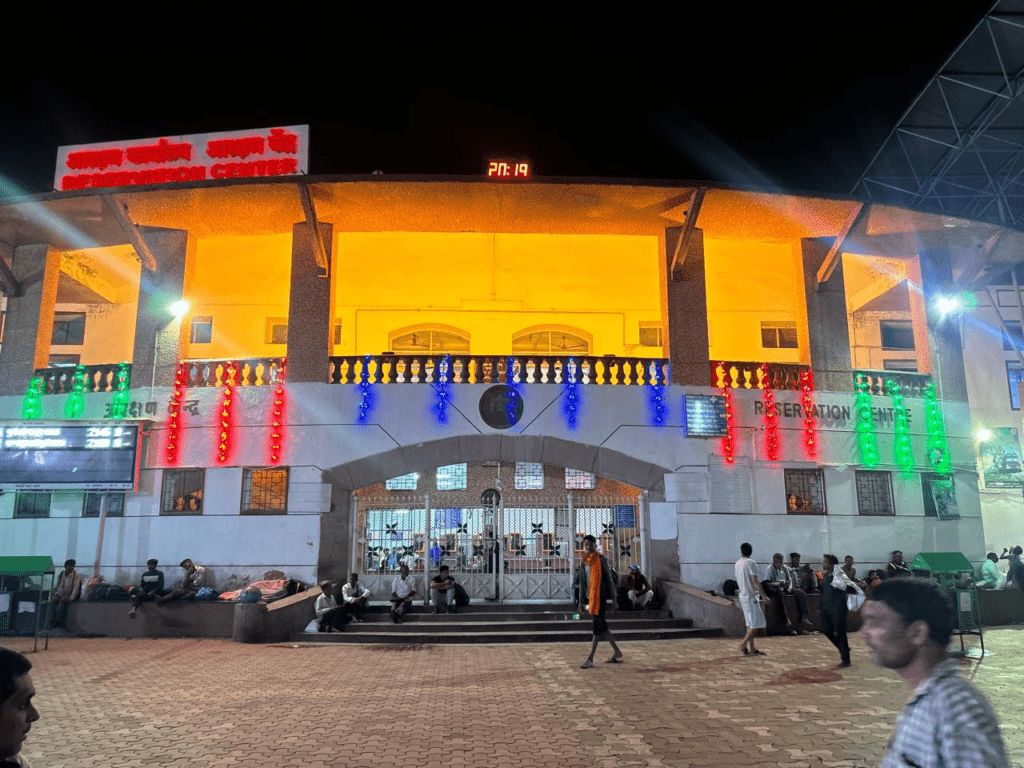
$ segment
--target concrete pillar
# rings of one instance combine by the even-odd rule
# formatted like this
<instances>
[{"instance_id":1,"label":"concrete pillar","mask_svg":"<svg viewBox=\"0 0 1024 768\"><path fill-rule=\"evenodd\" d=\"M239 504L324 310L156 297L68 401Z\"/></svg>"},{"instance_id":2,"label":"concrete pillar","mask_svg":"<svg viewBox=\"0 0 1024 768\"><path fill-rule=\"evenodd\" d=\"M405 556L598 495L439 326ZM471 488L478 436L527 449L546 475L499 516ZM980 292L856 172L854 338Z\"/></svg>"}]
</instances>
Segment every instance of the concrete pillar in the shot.
<instances>
[{"instance_id":1,"label":"concrete pillar","mask_svg":"<svg viewBox=\"0 0 1024 768\"><path fill-rule=\"evenodd\" d=\"M944 400L968 402L967 387L959 319L943 317L936 307L936 298L941 295L954 292L950 253L946 252L933 252L920 255L921 277L929 334L933 380L936 384L937 395Z\"/></svg>"},{"instance_id":2,"label":"concrete pillar","mask_svg":"<svg viewBox=\"0 0 1024 768\"><path fill-rule=\"evenodd\" d=\"M328 381L332 320L331 288L333 281L330 276L323 277L314 257L314 238L311 228L305 223L297 223L293 227L287 351L288 363L288 381L292 383L303 382L324 383ZM333 228L331 224L321 223L320 227L328 260L332 258Z\"/></svg>"},{"instance_id":3,"label":"concrete pillar","mask_svg":"<svg viewBox=\"0 0 1024 768\"><path fill-rule=\"evenodd\" d=\"M317 572L317 580L346 581L352 570L365 574L365 562L351 563L351 542L350 538L351 522L351 492L333 483L332 487L330 511L320 515L320 548L318 553ZM325 473L325 480L329 479Z\"/></svg>"},{"instance_id":4,"label":"concrete pillar","mask_svg":"<svg viewBox=\"0 0 1024 768\"><path fill-rule=\"evenodd\" d=\"M677 273L676 280L668 278L668 328L672 384L695 386L711 386L703 230L695 228L693 232L683 266ZM669 263L683 228L667 228L665 238L665 250Z\"/></svg>"},{"instance_id":5,"label":"concrete pillar","mask_svg":"<svg viewBox=\"0 0 1024 768\"><path fill-rule=\"evenodd\" d=\"M810 355L817 391L853 392L853 385L849 333L843 268L841 259L827 281L817 288L817 274L833 244L833 238L806 238L801 241Z\"/></svg>"},{"instance_id":6,"label":"concrete pillar","mask_svg":"<svg viewBox=\"0 0 1024 768\"><path fill-rule=\"evenodd\" d=\"M132 363L132 388L172 386L177 362L186 354L189 326L186 318L178 321L167 308L173 303L183 298L191 251L195 247L185 230L139 227L140 235L153 254L158 265L158 271L154 274L143 268L140 275L140 279Z\"/></svg>"},{"instance_id":7,"label":"concrete pillar","mask_svg":"<svg viewBox=\"0 0 1024 768\"><path fill-rule=\"evenodd\" d=\"M23 296L8 296L4 339L0 352L0 395L23 395L35 369L47 367L53 327L54 313L57 297L61 253L45 244L15 247L13 254L12 272L23 288Z\"/></svg>"}]
</instances>

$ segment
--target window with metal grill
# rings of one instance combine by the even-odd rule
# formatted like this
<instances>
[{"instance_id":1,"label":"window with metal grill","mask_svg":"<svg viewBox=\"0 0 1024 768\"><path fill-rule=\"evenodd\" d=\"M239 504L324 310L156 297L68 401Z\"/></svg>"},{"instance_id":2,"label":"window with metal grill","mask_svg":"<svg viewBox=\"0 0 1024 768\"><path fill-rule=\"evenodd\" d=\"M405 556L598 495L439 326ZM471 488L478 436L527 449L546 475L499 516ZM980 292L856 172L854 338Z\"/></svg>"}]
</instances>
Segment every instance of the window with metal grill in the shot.
<instances>
[{"instance_id":1,"label":"window with metal grill","mask_svg":"<svg viewBox=\"0 0 1024 768\"><path fill-rule=\"evenodd\" d=\"M245 468L243 476L242 501L241 513L250 515L271 514L287 514L287 505L289 468Z\"/></svg>"},{"instance_id":2,"label":"window with metal grill","mask_svg":"<svg viewBox=\"0 0 1024 768\"><path fill-rule=\"evenodd\" d=\"M859 515L890 516L895 514L892 495L891 473L883 471L877 471L857 470L855 474L855 482Z\"/></svg>"},{"instance_id":3,"label":"window with metal grill","mask_svg":"<svg viewBox=\"0 0 1024 768\"><path fill-rule=\"evenodd\" d=\"M202 514L205 478L205 469L185 469L181 470L164 470L163 485L161 497L161 514Z\"/></svg>"},{"instance_id":4,"label":"window with metal grill","mask_svg":"<svg viewBox=\"0 0 1024 768\"><path fill-rule=\"evenodd\" d=\"M418 484L418 473L409 473L404 475L389 479L385 481L385 486L388 491L400 491L417 490Z\"/></svg>"},{"instance_id":5,"label":"window with metal grill","mask_svg":"<svg viewBox=\"0 0 1024 768\"><path fill-rule=\"evenodd\" d=\"M516 462L515 466L514 483L515 490L543 490L544 486L544 469L542 463L524 462Z\"/></svg>"},{"instance_id":6,"label":"window with metal grill","mask_svg":"<svg viewBox=\"0 0 1024 768\"><path fill-rule=\"evenodd\" d=\"M822 471L817 469L785 469L784 474L787 510L787 514L823 515L827 513L825 498L823 475Z\"/></svg>"},{"instance_id":7,"label":"window with metal grill","mask_svg":"<svg viewBox=\"0 0 1024 768\"><path fill-rule=\"evenodd\" d=\"M565 488L568 490L590 490L595 488L596 484L596 479L595 474L588 472L569 468L565 468Z\"/></svg>"},{"instance_id":8,"label":"window with metal grill","mask_svg":"<svg viewBox=\"0 0 1024 768\"><path fill-rule=\"evenodd\" d=\"M436 471L436 488L438 491L461 490L467 488L467 465L463 463L438 467Z\"/></svg>"},{"instance_id":9,"label":"window with metal grill","mask_svg":"<svg viewBox=\"0 0 1024 768\"><path fill-rule=\"evenodd\" d=\"M15 503L14 517L49 517L50 508L52 495L50 493L34 492L18 492L16 496Z\"/></svg>"},{"instance_id":10,"label":"window with metal grill","mask_svg":"<svg viewBox=\"0 0 1024 768\"><path fill-rule=\"evenodd\" d=\"M83 506L83 517L100 517L102 498L104 494L100 493L86 493ZM125 496L121 493L111 493L106 495L108 496L106 513L108 517L123 517Z\"/></svg>"}]
</instances>

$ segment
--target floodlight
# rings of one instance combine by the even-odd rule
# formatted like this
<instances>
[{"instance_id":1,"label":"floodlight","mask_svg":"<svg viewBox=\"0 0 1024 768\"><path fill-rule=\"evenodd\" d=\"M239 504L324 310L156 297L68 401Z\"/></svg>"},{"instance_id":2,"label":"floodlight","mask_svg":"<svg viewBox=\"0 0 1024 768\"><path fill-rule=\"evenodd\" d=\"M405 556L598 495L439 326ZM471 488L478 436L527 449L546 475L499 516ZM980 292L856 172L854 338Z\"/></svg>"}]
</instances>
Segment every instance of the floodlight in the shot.
<instances>
[{"instance_id":1,"label":"floodlight","mask_svg":"<svg viewBox=\"0 0 1024 768\"><path fill-rule=\"evenodd\" d=\"M181 319L188 311L190 306L188 301L182 299L172 303L168 307L168 311L172 313L176 319Z\"/></svg>"}]
</instances>

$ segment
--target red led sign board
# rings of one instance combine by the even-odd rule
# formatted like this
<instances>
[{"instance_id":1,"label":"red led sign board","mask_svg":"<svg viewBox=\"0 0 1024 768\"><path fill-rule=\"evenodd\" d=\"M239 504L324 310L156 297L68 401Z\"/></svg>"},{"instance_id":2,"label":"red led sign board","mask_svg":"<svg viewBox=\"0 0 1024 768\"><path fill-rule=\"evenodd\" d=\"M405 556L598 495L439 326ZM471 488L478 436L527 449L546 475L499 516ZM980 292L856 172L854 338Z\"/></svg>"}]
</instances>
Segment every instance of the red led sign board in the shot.
<instances>
[{"instance_id":1,"label":"red led sign board","mask_svg":"<svg viewBox=\"0 0 1024 768\"><path fill-rule=\"evenodd\" d=\"M308 125L156 138L124 142L111 142L59 147L54 186L58 191L110 187L124 187L215 179L266 177L308 173Z\"/></svg>"},{"instance_id":2,"label":"red led sign board","mask_svg":"<svg viewBox=\"0 0 1024 768\"><path fill-rule=\"evenodd\" d=\"M524 180L529 178L531 174L531 167L529 161L519 160L489 160L486 174L488 178L497 179Z\"/></svg>"}]
</instances>

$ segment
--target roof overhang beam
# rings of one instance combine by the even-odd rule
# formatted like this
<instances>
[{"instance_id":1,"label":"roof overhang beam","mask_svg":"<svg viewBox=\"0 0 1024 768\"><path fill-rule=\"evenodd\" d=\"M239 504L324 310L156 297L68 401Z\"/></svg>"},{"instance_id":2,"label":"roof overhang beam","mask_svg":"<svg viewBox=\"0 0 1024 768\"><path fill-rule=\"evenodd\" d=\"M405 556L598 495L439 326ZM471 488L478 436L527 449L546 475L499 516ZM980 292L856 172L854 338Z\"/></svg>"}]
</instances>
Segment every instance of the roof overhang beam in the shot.
<instances>
[{"instance_id":1,"label":"roof overhang beam","mask_svg":"<svg viewBox=\"0 0 1024 768\"><path fill-rule=\"evenodd\" d=\"M152 252L142 237L136 225L127 215L126 206L111 194L102 194L101 198L108 211L115 220L139 257L142 264L147 270L154 273L158 272L158 264Z\"/></svg>"},{"instance_id":2,"label":"roof overhang beam","mask_svg":"<svg viewBox=\"0 0 1024 768\"><path fill-rule=\"evenodd\" d=\"M841 258L842 247L850 233L866 216L871 206L859 202L847 218L837 235L817 274L816 281L816 290L820 290L823 283L827 282L838 265Z\"/></svg>"},{"instance_id":3,"label":"roof overhang beam","mask_svg":"<svg viewBox=\"0 0 1024 768\"><path fill-rule=\"evenodd\" d=\"M676 280L678 272L684 265L686 256L696 225L707 189L708 188L698 188L694 190L681 234L676 244L669 270L670 279Z\"/></svg>"},{"instance_id":4,"label":"roof overhang beam","mask_svg":"<svg viewBox=\"0 0 1024 768\"><path fill-rule=\"evenodd\" d=\"M307 224L313 234L314 257L317 265L322 272L322 277L330 277L330 266L320 225L309 189L309 183L299 183L298 188L300 198Z\"/></svg>"}]
</instances>

